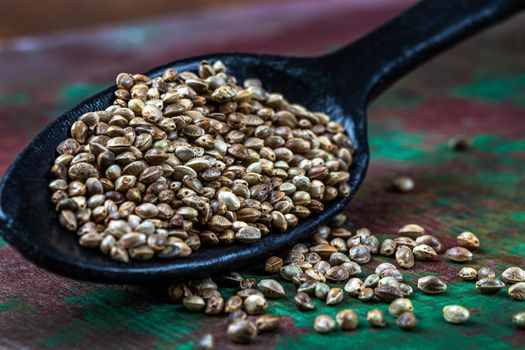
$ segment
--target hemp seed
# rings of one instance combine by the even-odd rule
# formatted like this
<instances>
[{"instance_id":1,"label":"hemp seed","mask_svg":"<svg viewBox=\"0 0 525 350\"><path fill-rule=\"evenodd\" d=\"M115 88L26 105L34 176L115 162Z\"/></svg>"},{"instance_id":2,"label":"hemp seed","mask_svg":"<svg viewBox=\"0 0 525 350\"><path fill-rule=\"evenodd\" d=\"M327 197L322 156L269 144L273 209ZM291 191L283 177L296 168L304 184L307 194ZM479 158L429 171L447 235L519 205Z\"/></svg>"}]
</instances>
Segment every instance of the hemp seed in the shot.
<instances>
[{"instance_id":1,"label":"hemp seed","mask_svg":"<svg viewBox=\"0 0 525 350\"><path fill-rule=\"evenodd\" d=\"M516 300L525 300L525 282L520 282L513 285L508 289L508 293L510 297Z\"/></svg>"},{"instance_id":2,"label":"hemp seed","mask_svg":"<svg viewBox=\"0 0 525 350\"><path fill-rule=\"evenodd\" d=\"M367 312L367 320L372 327L385 327L386 325L384 314L380 309L373 309Z\"/></svg>"},{"instance_id":3,"label":"hemp seed","mask_svg":"<svg viewBox=\"0 0 525 350\"><path fill-rule=\"evenodd\" d=\"M525 282L525 270L524 270L519 267L513 266L515 267L510 267L503 271L502 276L502 280L506 283L512 284L521 282Z\"/></svg>"},{"instance_id":4,"label":"hemp seed","mask_svg":"<svg viewBox=\"0 0 525 350\"><path fill-rule=\"evenodd\" d=\"M398 316L396 324L403 330L410 330L414 329L417 325L418 321L415 315L411 312L405 312Z\"/></svg>"},{"instance_id":5,"label":"hemp seed","mask_svg":"<svg viewBox=\"0 0 525 350\"><path fill-rule=\"evenodd\" d=\"M503 288L505 287L505 285L501 280L494 278L484 278L482 279L477 281L476 284L476 288L480 293L485 294L494 294L498 292Z\"/></svg>"},{"instance_id":6,"label":"hemp seed","mask_svg":"<svg viewBox=\"0 0 525 350\"><path fill-rule=\"evenodd\" d=\"M233 342L241 344L246 344L252 342L256 338L257 334L257 329L256 325L252 322L248 320L236 320L228 326L227 333L228 336Z\"/></svg>"},{"instance_id":7,"label":"hemp seed","mask_svg":"<svg viewBox=\"0 0 525 350\"><path fill-rule=\"evenodd\" d=\"M479 269L477 275L479 281L479 279L488 278L494 278L496 277L496 273L495 272L491 267L487 266L484 266Z\"/></svg>"},{"instance_id":8,"label":"hemp seed","mask_svg":"<svg viewBox=\"0 0 525 350\"><path fill-rule=\"evenodd\" d=\"M448 249L445 254L449 260L460 263L472 260L472 253L467 249L463 247L453 247L449 249Z\"/></svg>"},{"instance_id":9,"label":"hemp seed","mask_svg":"<svg viewBox=\"0 0 525 350\"><path fill-rule=\"evenodd\" d=\"M478 273L475 268L469 267L464 267L458 272L458 276L462 278L463 280L468 281L472 281L477 279Z\"/></svg>"},{"instance_id":10,"label":"hemp seed","mask_svg":"<svg viewBox=\"0 0 525 350\"><path fill-rule=\"evenodd\" d=\"M350 309L346 309L338 312L336 316L336 321L340 328L345 331L346 330L352 330L357 328L358 324L358 317L355 311Z\"/></svg>"},{"instance_id":11,"label":"hemp seed","mask_svg":"<svg viewBox=\"0 0 525 350\"><path fill-rule=\"evenodd\" d=\"M458 305L448 305L443 308L443 316L446 321L450 323L457 324L463 323L467 321L470 315L470 313L467 309L462 306Z\"/></svg>"},{"instance_id":12,"label":"hemp seed","mask_svg":"<svg viewBox=\"0 0 525 350\"><path fill-rule=\"evenodd\" d=\"M322 315L317 316L314 321L314 330L318 332L319 333L328 333L334 330L336 325L336 322L329 316L324 314L320 314Z\"/></svg>"},{"instance_id":13,"label":"hemp seed","mask_svg":"<svg viewBox=\"0 0 525 350\"><path fill-rule=\"evenodd\" d=\"M397 191L403 193L409 192L413 190L415 186L415 182L414 181L411 177L405 176L401 176L394 179L393 184L393 188Z\"/></svg>"},{"instance_id":14,"label":"hemp seed","mask_svg":"<svg viewBox=\"0 0 525 350\"><path fill-rule=\"evenodd\" d=\"M413 311L413 307L412 303L409 299L405 298L399 298L392 301L389 306L389 312L392 316L396 317L405 312L411 312Z\"/></svg>"},{"instance_id":15,"label":"hemp seed","mask_svg":"<svg viewBox=\"0 0 525 350\"><path fill-rule=\"evenodd\" d=\"M447 286L439 277L433 276L424 276L426 277L419 278L417 284L418 288L425 293L430 294L438 294L443 292L447 290Z\"/></svg>"},{"instance_id":16,"label":"hemp seed","mask_svg":"<svg viewBox=\"0 0 525 350\"><path fill-rule=\"evenodd\" d=\"M474 250L480 247L480 241L479 239L474 233L470 232L463 232L457 236L457 242L458 246L466 248L470 250Z\"/></svg>"}]
</instances>

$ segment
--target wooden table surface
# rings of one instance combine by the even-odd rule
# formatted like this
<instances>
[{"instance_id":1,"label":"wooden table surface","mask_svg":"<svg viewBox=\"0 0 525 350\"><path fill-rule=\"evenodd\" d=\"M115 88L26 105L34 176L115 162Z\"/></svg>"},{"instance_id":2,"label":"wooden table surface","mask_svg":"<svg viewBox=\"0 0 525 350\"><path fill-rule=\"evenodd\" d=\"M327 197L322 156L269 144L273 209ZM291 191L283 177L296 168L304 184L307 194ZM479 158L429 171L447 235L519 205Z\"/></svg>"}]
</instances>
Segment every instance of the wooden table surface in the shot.
<instances>
[{"instance_id":1,"label":"wooden table surface","mask_svg":"<svg viewBox=\"0 0 525 350\"><path fill-rule=\"evenodd\" d=\"M445 53L403 79L373 103L369 111L372 160L367 177L355 200L346 208L352 229L365 226L382 238L391 237L405 223L418 223L441 239L446 247L454 245L454 236L467 229L481 236L482 248L476 254L472 266L490 265L500 273L510 265L525 266L525 16L521 15L478 36ZM298 0L280 2L279 6L257 3L247 6L197 14L173 16L135 26L111 27L5 41L0 48L0 170L1 174L31 137L52 119L112 82L113 76L122 71L139 72L174 59L210 52L237 51L309 55L330 51L358 37L405 8L414 1L359 1L328 0L321 2ZM165 290L153 287L109 286L75 281L57 276L35 267L0 239L0 349L128 349L190 349L197 337L209 331L215 334L218 349L244 348L232 344L224 337L226 319L185 312L181 306L170 303ZM449 284L449 292L438 296L414 295L413 300L420 324L416 332L401 332L390 317L386 329L376 330L368 328L363 317L372 306L386 310L386 305L370 305L351 298L336 307L324 307L318 302L316 312L302 313L296 310L290 297L271 303L268 312L283 315L280 332L260 336L250 349L383 348L407 349L414 348L442 349L455 346L459 349L514 349L525 345L525 331L516 329L509 320L513 313L525 310L525 303L509 299L506 290L492 296L478 294L472 283L460 281L456 276L459 265L440 261L418 264L407 275L412 285L417 277L429 272L441 275ZM316 315L323 312L333 315L342 307L355 308L363 324L355 331L321 336L312 331L311 324ZM471 321L461 326L446 324L441 318L441 307L451 303L464 305L472 311ZM411 194L398 194L388 190L391 180L400 174L413 176L418 186ZM454 152L447 147L447 140L460 132L473 138L473 148L467 152ZM383 260L376 258L366 271ZM294 287L284 284L290 296Z\"/></svg>"}]
</instances>

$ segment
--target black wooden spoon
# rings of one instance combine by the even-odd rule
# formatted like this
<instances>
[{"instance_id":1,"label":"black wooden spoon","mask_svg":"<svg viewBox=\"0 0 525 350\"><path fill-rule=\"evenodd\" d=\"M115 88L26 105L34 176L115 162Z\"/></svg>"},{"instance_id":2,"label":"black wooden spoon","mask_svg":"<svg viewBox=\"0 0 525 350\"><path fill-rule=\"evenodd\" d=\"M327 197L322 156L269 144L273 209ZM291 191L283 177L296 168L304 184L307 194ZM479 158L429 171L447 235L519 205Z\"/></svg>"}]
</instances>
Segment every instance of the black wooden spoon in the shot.
<instances>
[{"instance_id":1,"label":"black wooden spoon","mask_svg":"<svg viewBox=\"0 0 525 350\"><path fill-rule=\"evenodd\" d=\"M178 278L194 277L242 268L248 268L272 254L308 237L312 231L342 209L354 196L365 175L369 158L366 125L366 107L368 102L397 78L451 45L485 27L512 14L525 7L525 0L428 0L420 3L358 41L330 55L312 58L283 57L245 54L221 54L197 57L171 63L148 72L149 77L160 75L165 68L172 67L178 71L195 70L204 58L210 61L221 60L230 68L230 72L241 80L250 77L260 77L268 91L282 92L289 101L302 104L312 110L324 111L344 125L356 148L349 183L352 189L350 194L327 206L324 212L301 222L297 227L282 234L270 234L254 245L221 246L197 251L188 258L171 260L156 260L126 264L114 261L95 250L79 247L76 235L65 231L58 223L57 216L50 202L48 189L49 171L55 157L55 148L59 142L67 137L71 125L82 113L103 109L112 103L114 86L85 101L47 126L23 151L7 171L0 186L0 226L5 239L29 259L49 270L74 278L105 282L145 284L150 283L165 283Z\"/></svg>"}]
</instances>

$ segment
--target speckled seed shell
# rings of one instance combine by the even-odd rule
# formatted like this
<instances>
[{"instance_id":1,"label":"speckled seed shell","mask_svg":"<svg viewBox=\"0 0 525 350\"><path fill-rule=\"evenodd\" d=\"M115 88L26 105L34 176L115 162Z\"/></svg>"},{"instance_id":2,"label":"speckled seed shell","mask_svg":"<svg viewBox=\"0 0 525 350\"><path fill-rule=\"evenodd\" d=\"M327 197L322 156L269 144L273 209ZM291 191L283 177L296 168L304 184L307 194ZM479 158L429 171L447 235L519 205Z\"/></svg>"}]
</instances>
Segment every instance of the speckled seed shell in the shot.
<instances>
[{"instance_id":1,"label":"speckled seed shell","mask_svg":"<svg viewBox=\"0 0 525 350\"><path fill-rule=\"evenodd\" d=\"M505 287L505 285L501 280L494 278L484 278L482 279L477 281L476 284L476 288L480 293L485 294L494 294L498 292L503 288Z\"/></svg>"},{"instance_id":2,"label":"speckled seed shell","mask_svg":"<svg viewBox=\"0 0 525 350\"><path fill-rule=\"evenodd\" d=\"M510 297L516 300L525 300L525 282L520 282L513 285L509 287L508 293Z\"/></svg>"},{"instance_id":3,"label":"speckled seed shell","mask_svg":"<svg viewBox=\"0 0 525 350\"><path fill-rule=\"evenodd\" d=\"M248 320L236 320L228 326L227 333L228 337L235 343L245 344L249 343L253 341L257 335L257 329L256 325L252 322Z\"/></svg>"},{"instance_id":4,"label":"speckled seed shell","mask_svg":"<svg viewBox=\"0 0 525 350\"><path fill-rule=\"evenodd\" d=\"M433 276L424 276L426 277L419 278L417 284L418 288L425 293L430 294L438 294L443 292L447 290L447 286L439 277Z\"/></svg>"},{"instance_id":5,"label":"speckled seed shell","mask_svg":"<svg viewBox=\"0 0 525 350\"><path fill-rule=\"evenodd\" d=\"M468 281L472 281L477 279L477 270L471 267L463 267L463 269L462 267L458 273L458 276L462 278L463 280Z\"/></svg>"},{"instance_id":6,"label":"speckled seed shell","mask_svg":"<svg viewBox=\"0 0 525 350\"><path fill-rule=\"evenodd\" d=\"M415 238L421 236L425 234L425 230L422 226L415 224L409 224L404 226L399 229L398 234L401 236L407 236L413 238Z\"/></svg>"},{"instance_id":7,"label":"speckled seed shell","mask_svg":"<svg viewBox=\"0 0 525 350\"><path fill-rule=\"evenodd\" d=\"M457 242L458 246L459 246L472 250L478 249L480 245L480 241L479 239L474 233L470 232L463 232L457 236Z\"/></svg>"},{"instance_id":8,"label":"speckled seed shell","mask_svg":"<svg viewBox=\"0 0 525 350\"><path fill-rule=\"evenodd\" d=\"M502 272L502 280L506 283L512 284L514 283L525 282L525 270L521 269L520 267L514 266L515 267L510 267L506 269Z\"/></svg>"},{"instance_id":9,"label":"speckled seed shell","mask_svg":"<svg viewBox=\"0 0 525 350\"><path fill-rule=\"evenodd\" d=\"M469 250L463 247L452 247L446 251L446 256L449 260L460 263L472 260L473 255L472 254Z\"/></svg>"}]
</instances>

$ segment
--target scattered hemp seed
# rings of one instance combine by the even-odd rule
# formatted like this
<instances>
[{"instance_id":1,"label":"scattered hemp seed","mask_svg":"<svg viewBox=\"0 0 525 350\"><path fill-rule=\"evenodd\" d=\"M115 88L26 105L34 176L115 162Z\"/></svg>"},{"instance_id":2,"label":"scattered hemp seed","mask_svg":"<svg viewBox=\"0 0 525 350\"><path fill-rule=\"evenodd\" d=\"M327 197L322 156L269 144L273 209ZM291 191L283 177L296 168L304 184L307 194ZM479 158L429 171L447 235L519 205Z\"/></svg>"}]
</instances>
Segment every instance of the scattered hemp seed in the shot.
<instances>
[{"instance_id":1,"label":"scattered hemp seed","mask_svg":"<svg viewBox=\"0 0 525 350\"><path fill-rule=\"evenodd\" d=\"M462 306L458 305L448 305L443 308L443 316L446 321L450 323L457 324L463 323L467 321L470 315L470 313L467 309Z\"/></svg>"},{"instance_id":2,"label":"scattered hemp seed","mask_svg":"<svg viewBox=\"0 0 525 350\"><path fill-rule=\"evenodd\" d=\"M385 327L386 325L384 314L380 309L373 309L367 312L367 321L369 322L370 326L379 328L380 327Z\"/></svg>"},{"instance_id":3,"label":"scattered hemp seed","mask_svg":"<svg viewBox=\"0 0 525 350\"><path fill-rule=\"evenodd\" d=\"M407 330L417 326L419 319L413 314L414 306L409 298L415 292L396 264L408 266L405 261L415 260L422 261L419 266L424 268L426 261L437 257L442 245L437 238L426 234L422 227L414 224L404 226L393 239L387 238L381 242L369 229L361 228L354 232L344 227L347 215L339 214L326 225L318 227L309 240L296 244L289 250L266 260L263 271L273 275L262 278L246 277L237 272L224 273L215 279L211 277L176 283L170 286L168 292L173 302L184 305L188 310L209 315L228 315L228 335L235 343L250 343L261 333L278 330L280 320L278 316L263 314L272 298L287 298L282 280L288 281L287 290L289 285L295 286L293 301L298 309L306 311L315 309L314 297L324 301L317 306L324 309L328 305L341 305L347 292L354 301L389 303L387 312L395 317L400 328ZM508 290L509 297L519 300L525 300L525 271L516 266L507 268L501 275L502 280L497 279L494 269L486 265L478 269L466 266L458 270L458 276L465 280L473 281L477 279L476 287L479 292L487 294L499 292L508 282L511 286ZM334 318L327 315L318 315L313 325L316 332L325 333L331 332L338 326L343 331L357 329L359 322L358 317L354 310L340 308ZM425 276L417 279L417 286L423 293L436 294L447 290L447 284L437 276ZM463 323L469 319L469 310L459 305L447 305L442 310L444 319L450 323ZM371 327L386 327L385 317L381 309L372 309L367 312L367 320ZM390 256L390 262L381 262L372 271L365 265L379 255ZM458 246L448 250L445 254L456 257L471 254L467 248ZM224 300L219 287L233 287L237 290ZM525 317L524 313L513 316L513 323L523 324ZM241 229L252 225L234 220L232 225ZM130 242L141 237L129 236L126 240ZM64 184L56 181L52 186L59 188ZM118 229L120 223L113 223L110 229ZM145 223L146 229L153 233L154 228ZM94 181L89 181L89 186L97 186Z\"/></svg>"},{"instance_id":4,"label":"scattered hemp seed","mask_svg":"<svg viewBox=\"0 0 525 350\"><path fill-rule=\"evenodd\" d=\"M405 193L409 192L413 190L415 186L415 182L414 181L411 177L405 176L401 176L394 179L393 183L393 187L396 191L401 193Z\"/></svg>"},{"instance_id":5,"label":"scattered hemp seed","mask_svg":"<svg viewBox=\"0 0 525 350\"><path fill-rule=\"evenodd\" d=\"M515 267L510 267L503 271L502 274L502 280L506 283L512 284L521 282L525 282L525 270L524 270L519 267L513 266Z\"/></svg>"},{"instance_id":6,"label":"scattered hemp seed","mask_svg":"<svg viewBox=\"0 0 525 350\"><path fill-rule=\"evenodd\" d=\"M485 278L494 278L496 277L496 273L495 272L491 267L487 266L482 266L478 271L477 276L478 280Z\"/></svg>"},{"instance_id":7,"label":"scattered hemp seed","mask_svg":"<svg viewBox=\"0 0 525 350\"><path fill-rule=\"evenodd\" d=\"M379 286L374 289L374 293L376 297L380 300L384 302L389 303L398 298L400 298L404 296L402 291L401 291L399 287L395 287L386 285L387 286Z\"/></svg>"},{"instance_id":8,"label":"scattered hemp seed","mask_svg":"<svg viewBox=\"0 0 525 350\"><path fill-rule=\"evenodd\" d=\"M196 349L201 350L214 350L215 348L215 344L213 335L208 333L198 340L196 344Z\"/></svg>"},{"instance_id":9,"label":"scattered hemp seed","mask_svg":"<svg viewBox=\"0 0 525 350\"><path fill-rule=\"evenodd\" d=\"M396 261L400 267L407 269L413 267L415 262L414 255L411 249L404 245L402 245L397 247L396 253L395 255Z\"/></svg>"},{"instance_id":10,"label":"scattered hemp seed","mask_svg":"<svg viewBox=\"0 0 525 350\"><path fill-rule=\"evenodd\" d=\"M311 111L300 105L289 102L280 94L266 91L258 79L248 79L242 83L228 73L224 63L203 61L196 72L178 72L171 68L166 69L162 75L155 77L122 73L117 76L114 103L105 109L82 114L71 126L70 135L56 146L57 157L51 169L50 196L58 214L58 221L67 230L77 234L79 246L97 250L115 260L126 262L139 260L185 258L200 249L235 243L255 244L268 234L283 232L299 224L303 219L323 212L325 204L349 193L349 170L352 163L353 145L343 126L324 113ZM277 258L266 265L269 273L280 270L280 262ZM337 220L347 220L342 213Z\"/></svg>"},{"instance_id":11,"label":"scattered hemp seed","mask_svg":"<svg viewBox=\"0 0 525 350\"><path fill-rule=\"evenodd\" d=\"M412 312L414 308L410 299L404 298L398 298L391 302L389 306L389 312L392 316L396 317L405 312Z\"/></svg>"},{"instance_id":12,"label":"scattered hemp seed","mask_svg":"<svg viewBox=\"0 0 525 350\"><path fill-rule=\"evenodd\" d=\"M446 257L450 260L456 262L461 263L472 260L473 254L467 249L463 247L452 247L446 251Z\"/></svg>"},{"instance_id":13,"label":"scattered hemp seed","mask_svg":"<svg viewBox=\"0 0 525 350\"><path fill-rule=\"evenodd\" d=\"M329 305L335 305L341 303L343 300L344 294L342 289L340 288L331 288L328 293L326 299L326 304Z\"/></svg>"},{"instance_id":14,"label":"scattered hemp seed","mask_svg":"<svg viewBox=\"0 0 525 350\"><path fill-rule=\"evenodd\" d=\"M480 241L479 239L474 233L470 232L463 232L457 236L457 242L458 246L459 246L472 250L478 249L480 245Z\"/></svg>"},{"instance_id":15,"label":"scattered hemp seed","mask_svg":"<svg viewBox=\"0 0 525 350\"><path fill-rule=\"evenodd\" d=\"M438 294L443 292L447 290L447 286L439 277L433 276L424 276L426 277L419 278L417 282L417 285L419 289L425 293L430 294Z\"/></svg>"},{"instance_id":16,"label":"scattered hemp seed","mask_svg":"<svg viewBox=\"0 0 525 350\"><path fill-rule=\"evenodd\" d=\"M359 322L358 317L355 311L350 309L345 309L340 311L339 311L336 316L336 320L340 328L345 331L348 330L353 330L357 328Z\"/></svg>"},{"instance_id":17,"label":"scattered hemp seed","mask_svg":"<svg viewBox=\"0 0 525 350\"><path fill-rule=\"evenodd\" d=\"M421 244L416 246L412 249L412 250L414 258L419 261L429 261L434 259L437 255L436 251L430 246L425 244Z\"/></svg>"},{"instance_id":18,"label":"scattered hemp seed","mask_svg":"<svg viewBox=\"0 0 525 350\"><path fill-rule=\"evenodd\" d=\"M303 311L307 311L315 309L315 306L312 301L310 296L307 294L303 292L298 292L294 298L294 302L297 307L298 308Z\"/></svg>"},{"instance_id":19,"label":"scattered hemp seed","mask_svg":"<svg viewBox=\"0 0 525 350\"><path fill-rule=\"evenodd\" d=\"M230 324L238 320L246 320L247 318L247 313L242 310L236 310L232 312L231 312L228 317L228 323L230 323Z\"/></svg>"},{"instance_id":20,"label":"scattered hemp seed","mask_svg":"<svg viewBox=\"0 0 525 350\"><path fill-rule=\"evenodd\" d=\"M228 336L234 343L245 344L252 342L256 338L257 334L257 329L256 325L252 322L248 320L236 320L228 326L227 333Z\"/></svg>"},{"instance_id":21,"label":"scattered hemp seed","mask_svg":"<svg viewBox=\"0 0 525 350\"><path fill-rule=\"evenodd\" d=\"M508 293L511 298L518 300L525 300L525 282L520 282L513 285L508 289Z\"/></svg>"},{"instance_id":22,"label":"scattered hemp seed","mask_svg":"<svg viewBox=\"0 0 525 350\"><path fill-rule=\"evenodd\" d=\"M413 329L417 326L418 322L418 321L415 315L411 312L405 312L398 316L396 324L403 330L409 330Z\"/></svg>"},{"instance_id":23,"label":"scattered hemp seed","mask_svg":"<svg viewBox=\"0 0 525 350\"><path fill-rule=\"evenodd\" d=\"M267 302L263 296L257 294L253 294L244 299L243 306L244 304L244 310L245 310L247 314L252 315L260 314L262 312L266 309L268 305Z\"/></svg>"},{"instance_id":24,"label":"scattered hemp seed","mask_svg":"<svg viewBox=\"0 0 525 350\"><path fill-rule=\"evenodd\" d=\"M512 322L519 328L525 329L525 312L519 312L521 313L514 314L512 317Z\"/></svg>"},{"instance_id":25,"label":"scattered hemp seed","mask_svg":"<svg viewBox=\"0 0 525 350\"><path fill-rule=\"evenodd\" d=\"M336 322L329 316L325 314L320 314L322 315L317 316L314 321L314 330L318 332L319 333L328 333L334 330L336 325Z\"/></svg>"},{"instance_id":26,"label":"scattered hemp seed","mask_svg":"<svg viewBox=\"0 0 525 350\"><path fill-rule=\"evenodd\" d=\"M196 295L192 295L187 297L182 300L183 305L190 311L201 311L205 309L206 305L206 303L203 298L200 297Z\"/></svg>"},{"instance_id":27,"label":"scattered hemp seed","mask_svg":"<svg viewBox=\"0 0 525 350\"><path fill-rule=\"evenodd\" d=\"M285 296L286 294L281 284L275 280L271 279L262 279L257 285L258 289L263 293L265 297L272 298L281 298Z\"/></svg>"},{"instance_id":28,"label":"scattered hemp seed","mask_svg":"<svg viewBox=\"0 0 525 350\"><path fill-rule=\"evenodd\" d=\"M482 279L477 281L476 284L476 288L480 293L485 294L494 294L498 292L503 288L505 287L505 284L500 280L496 278L484 278Z\"/></svg>"},{"instance_id":29,"label":"scattered hemp seed","mask_svg":"<svg viewBox=\"0 0 525 350\"><path fill-rule=\"evenodd\" d=\"M325 300L327 296L330 289L330 288L327 284L323 283L318 283L315 288L315 295L318 299Z\"/></svg>"},{"instance_id":30,"label":"scattered hemp seed","mask_svg":"<svg viewBox=\"0 0 525 350\"><path fill-rule=\"evenodd\" d=\"M469 267L462 267L458 273L458 276L462 278L463 280L468 281L473 281L477 279L478 273L475 268Z\"/></svg>"},{"instance_id":31,"label":"scattered hemp seed","mask_svg":"<svg viewBox=\"0 0 525 350\"><path fill-rule=\"evenodd\" d=\"M402 227L398 230L398 234L401 236L407 236L414 239L421 236L425 235L425 230L422 226L415 224L409 224Z\"/></svg>"},{"instance_id":32,"label":"scattered hemp seed","mask_svg":"<svg viewBox=\"0 0 525 350\"><path fill-rule=\"evenodd\" d=\"M380 254L384 256L390 256L394 255L396 250L397 246L394 240L390 239L386 239L381 243L380 250Z\"/></svg>"},{"instance_id":33,"label":"scattered hemp seed","mask_svg":"<svg viewBox=\"0 0 525 350\"><path fill-rule=\"evenodd\" d=\"M416 245L427 245L433 248L436 253L440 252L442 248L442 245L440 241L435 237L431 235L423 235L418 237L417 237L415 241Z\"/></svg>"},{"instance_id":34,"label":"scattered hemp seed","mask_svg":"<svg viewBox=\"0 0 525 350\"><path fill-rule=\"evenodd\" d=\"M280 322L280 318L281 317L273 315L267 314L259 317L255 322L256 327L259 334L260 333L271 332L277 330L279 327Z\"/></svg>"}]
</instances>

